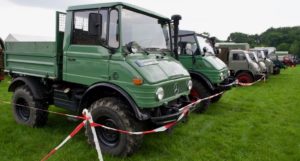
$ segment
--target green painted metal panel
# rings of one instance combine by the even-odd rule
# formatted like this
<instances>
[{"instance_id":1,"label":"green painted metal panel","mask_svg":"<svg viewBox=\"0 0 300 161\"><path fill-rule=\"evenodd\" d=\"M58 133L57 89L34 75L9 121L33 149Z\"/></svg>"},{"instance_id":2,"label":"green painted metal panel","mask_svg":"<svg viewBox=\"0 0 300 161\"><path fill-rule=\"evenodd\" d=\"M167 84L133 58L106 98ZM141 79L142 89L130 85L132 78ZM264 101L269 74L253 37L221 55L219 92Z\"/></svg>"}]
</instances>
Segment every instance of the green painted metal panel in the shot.
<instances>
[{"instance_id":1,"label":"green painted metal panel","mask_svg":"<svg viewBox=\"0 0 300 161\"><path fill-rule=\"evenodd\" d=\"M57 78L58 74L57 58L56 47L56 42L6 42L5 61L5 70L7 71L19 73L26 73L29 75L33 75L43 77Z\"/></svg>"}]
</instances>

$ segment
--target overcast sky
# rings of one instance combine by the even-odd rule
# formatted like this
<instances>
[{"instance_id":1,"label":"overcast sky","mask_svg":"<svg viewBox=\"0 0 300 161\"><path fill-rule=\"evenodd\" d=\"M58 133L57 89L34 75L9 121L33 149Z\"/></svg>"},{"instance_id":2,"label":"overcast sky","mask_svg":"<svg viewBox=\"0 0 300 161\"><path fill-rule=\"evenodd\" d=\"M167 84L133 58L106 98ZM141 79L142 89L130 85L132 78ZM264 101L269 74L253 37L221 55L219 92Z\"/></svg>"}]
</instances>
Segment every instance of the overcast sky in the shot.
<instances>
[{"instance_id":1,"label":"overcast sky","mask_svg":"<svg viewBox=\"0 0 300 161\"><path fill-rule=\"evenodd\" d=\"M226 39L231 32L241 32L251 34L261 33L270 27L299 26L300 24L300 0L119 0L121 1L131 3L147 9L152 10L168 17L174 14L181 14L183 19L180 23L180 29L194 30L200 33L204 32L208 32L213 36L215 36L221 39ZM1 0L0 11L0 37L5 38L9 33L54 37L55 16L55 11L65 11L69 5L110 2L115 0L99 0Z\"/></svg>"}]
</instances>

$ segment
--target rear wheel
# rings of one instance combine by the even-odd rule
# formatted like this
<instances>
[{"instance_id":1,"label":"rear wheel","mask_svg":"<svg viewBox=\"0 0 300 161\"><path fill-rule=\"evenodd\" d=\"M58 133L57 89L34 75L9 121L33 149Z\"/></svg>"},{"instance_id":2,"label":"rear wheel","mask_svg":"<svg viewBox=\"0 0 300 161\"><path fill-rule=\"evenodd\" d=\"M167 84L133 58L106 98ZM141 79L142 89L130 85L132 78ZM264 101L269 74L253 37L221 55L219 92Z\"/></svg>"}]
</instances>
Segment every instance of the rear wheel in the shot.
<instances>
[{"instance_id":1,"label":"rear wheel","mask_svg":"<svg viewBox=\"0 0 300 161\"><path fill-rule=\"evenodd\" d=\"M253 76L250 74L246 72L241 72L243 73L239 73L236 77L237 78L239 82L244 83L252 83L254 80Z\"/></svg>"},{"instance_id":2,"label":"rear wheel","mask_svg":"<svg viewBox=\"0 0 300 161\"><path fill-rule=\"evenodd\" d=\"M48 114L49 113L41 111L35 109L38 109L47 110L48 108L47 104L42 101L35 100L30 90L27 86L22 86L17 88L14 92L12 100L12 108L14 117L17 123L22 124L33 127L39 127L44 126L47 122L48 118Z\"/></svg>"},{"instance_id":3,"label":"rear wheel","mask_svg":"<svg viewBox=\"0 0 300 161\"><path fill-rule=\"evenodd\" d=\"M115 98L102 98L97 101L91 105L90 110L91 114L93 118L94 122L110 127L123 130L131 131L135 131L140 130L138 120L134 119L130 114L128 110L129 108L126 104ZM109 130L97 126L96 131L97 135L101 149L105 153L107 153L116 156L127 156L133 153L139 148L142 143L143 135L135 135L121 134L121 133ZM93 135L90 127L87 123L86 134L88 138L88 142L94 146L95 146Z\"/></svg>"},{"instance_id":4,"label":"rear wheel","mask_svg":"<svg viewBox=\"0 0 300 161\"><path fill-rule=\"evenodd\" d=\"M202 83L197 80L193 79L193 86L190 93L189 98L190 96L191 101L197 101L200 97L200 99L203 98L210 96L210 92L209 91ZM207 109L211 102L210 98L209 100L207 100L200 102L197 106L195 111L199 113L202 113L207 110Z\"/></svg>"}]
</instances>

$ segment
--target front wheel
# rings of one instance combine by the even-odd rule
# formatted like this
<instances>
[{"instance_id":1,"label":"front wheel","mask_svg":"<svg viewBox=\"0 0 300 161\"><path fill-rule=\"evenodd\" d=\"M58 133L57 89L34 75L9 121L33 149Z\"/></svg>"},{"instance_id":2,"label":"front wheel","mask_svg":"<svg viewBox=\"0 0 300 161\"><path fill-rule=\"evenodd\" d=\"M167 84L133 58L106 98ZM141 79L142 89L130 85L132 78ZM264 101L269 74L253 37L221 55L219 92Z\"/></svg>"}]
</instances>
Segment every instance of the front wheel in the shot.
<instances>
[{"instance_id":1,"label":"front wheel","mask_svg":"<svg viewBox=\"0 0 300 161\"><path fill-rule=\"evenodd\" d=\"M222 94L219 95L211 99L211 102L214 103L218 102L222 97L224 95Z\"/></svg>"},{"instance_id":2,"label":"front wheel","mask_svg":"<svg viewBox=\"0 0 300 161\"><path fill-rule=\"evenodd\" d=\"M191 101L197 101L198 99L205 98L211 95L209 91L200 81L193 79L193 86L190 93L189 98L190 96ZM211 102L211 99L200 102L197 106L195 112L200 113L202 113L207 110L207 109Z\"/></svg>"},{"instance_id":3,"label":"front wheel","mask_svg":"<svg viewBox=\"0 0 300 161\"><path fill-rule=\"evenodd\" d=\"M94 122L110 127L123 130L132 131L136 131L140 130L138 121L131 116L129 112L129 107L121 101L115 98L111 98L107 97L108 98L102 98L95 102L91 105L90 110ZM143 135L131 135L123 134L113 131L105 129L101 127L97 127L96 130L97 135L101 149L105 153L110 154L116 156L127 156L133 153L139 148L142 143ZM87 123L86 130L86 134L88 138L88 142L94 146L95 146L93 135L90 127Z\"/></svg>"},{"instance_id":4,"label":"front wheel","mask_svg":"<svg viewBox=\"0 0 300 161\"><path fill-rule=\"evenodd\" d=\"M254 80L253 76L250 74L246 72L241 72L243 73L239 73L236 77L237 78L239 82L244 83L252 83Z\"/></svg>"}]
</instances>

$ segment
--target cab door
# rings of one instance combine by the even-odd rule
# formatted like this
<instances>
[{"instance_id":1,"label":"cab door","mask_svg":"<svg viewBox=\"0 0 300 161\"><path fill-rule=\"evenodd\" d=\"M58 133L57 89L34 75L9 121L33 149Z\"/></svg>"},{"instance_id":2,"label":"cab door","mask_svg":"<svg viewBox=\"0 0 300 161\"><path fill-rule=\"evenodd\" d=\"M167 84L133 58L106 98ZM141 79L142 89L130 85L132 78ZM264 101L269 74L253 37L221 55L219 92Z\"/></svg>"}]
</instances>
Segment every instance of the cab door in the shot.
<instances>
[{"instance_id":1,"label":"cab door","mask_svg":"<svg viewBox=\"0 0 300 161\"><path fill-rule=\"evenodd\" d=\"M108 24L108 14L113 12L108 9L76 11L75 10L73 20L73 27L71 40L71 44L68 49L65 53L64 60L65 62L64 79L66 81L83 84L90 85L97 82L107 81L109 78L108 68L109 66L109 60L111 55L109 47L108 36L110 24ZM114 15L109 19L118 19L118 14ZM91 22L96 21L98 22Z\"/></svg>"},{"instance_id":2,"label":"cab door","mask_svg":"<svg viewBox=\"0 0 300 161\"><path fill-rule=\"evenodd\" d=\"M248 70L248 64L245 54L241 52L232 52L231 54L230 52L229 64L230 70L234 70L232 71L236 72L240 70Z\"/></svg>"},{"instance_id":3,"label":"cab door","mask_svg":"<svg viewBox=\"0 0 300 161\"><path fill-rule=\"evenodd\" d=\"M179 54L179 60L184 67L189 70L194 70L195 66L196 61L197 63L197 57L201 54L197 54L198 44L196 43L194 35L189 35L185 36L179 37L179 44L178 42L179 50L178 48Z\"/></svg>"}]
</instances>

